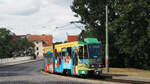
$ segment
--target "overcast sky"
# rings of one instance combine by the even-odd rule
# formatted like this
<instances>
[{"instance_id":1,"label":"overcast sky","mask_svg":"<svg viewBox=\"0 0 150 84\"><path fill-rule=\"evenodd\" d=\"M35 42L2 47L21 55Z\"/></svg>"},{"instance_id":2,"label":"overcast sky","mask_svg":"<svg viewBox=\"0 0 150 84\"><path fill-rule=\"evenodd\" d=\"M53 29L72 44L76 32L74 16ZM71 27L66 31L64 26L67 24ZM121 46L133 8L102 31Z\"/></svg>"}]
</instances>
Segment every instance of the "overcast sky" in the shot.
<instances>
[{"instance_id":1,"label":"overcast sky","mask_svg":"<svg viewBox=\"0 0 150 84\"><path fill-rule=\"evenodd\" d=\"M69 24L70 21L76 21L80 19L75 17L74 18L74 13L71 11L70 6L72 4L72 0L0 0L0 27L6 27L12 31L13 32L19 35L30 34L37 34L35 35L44 34L53 34L54 40L57 41L62 41L66 40L66 34L72 35L76 35L80 33L81 31L81 30L77 28L76 29L74 25L70 25ZM67 25L69 26L65 26L65 28L61 29L56 29L56 27L61 27L65 25Z\"/></svg>"}]
</instances>

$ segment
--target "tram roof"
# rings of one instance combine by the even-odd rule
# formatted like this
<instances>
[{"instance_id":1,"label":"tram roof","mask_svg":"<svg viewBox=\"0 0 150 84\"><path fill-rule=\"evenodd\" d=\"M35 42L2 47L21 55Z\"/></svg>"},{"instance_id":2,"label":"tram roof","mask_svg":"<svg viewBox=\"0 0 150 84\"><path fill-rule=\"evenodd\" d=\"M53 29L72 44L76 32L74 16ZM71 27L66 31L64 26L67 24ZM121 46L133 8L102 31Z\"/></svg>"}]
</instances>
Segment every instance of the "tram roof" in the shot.
<instances>
[{"instance_id":1,"label":"tram roof","mask_svg":"<svg viewBox=\"0 0 150 84\"><path fill-rule=\"evenodd\" d=\"M80 46L88 44L102 44L95 38L85 38L85 40L84 38L85 42L77 41L65 43L60 44L56 44L55 47L55 48L60 47L73 47L75 45Z\"/></svg>"},{"instance_id":2,"label":"tram roof","mask_svg":"<svg viewBox=\"0 0 150 84\"><path fill-rule=\"evenodd\" d=\"M100 44L102 43L98 41L97 38L85 38L84 41L88 44Z\"/></svg>"},{"instance_id":3,"label":"tram roof","mask_svg":"<svg viewBox=\"0 0 150 84\"><path fill-rule=\"evenodd\" d=\"M73 41L75 42L70 42L59 44L57 44L56 43L55 48L60 47L73 47L75 45L79 45L77 46L82 45L83 45L87 43L79 41Z\"/></svg>"},{"instance_id":4,"label":"tram roof","mask_svg":"<svg viewBox=\"0 0 150 84\"><path fill-rule=\"evenodd\" d=\"M85 42L77 41L64 43L60 44L56 44L55 46L55 50L56 49L59 51L61 51L61 48L72 47L75 45L80 46L82 46L88 44L101 44L101 42L100 42L95 38L85 38L85 40L84 38ZM48 50L53 51L52 46L47 47L45 48L45 52L50 51Z\"/></svg>"}]
</instances>

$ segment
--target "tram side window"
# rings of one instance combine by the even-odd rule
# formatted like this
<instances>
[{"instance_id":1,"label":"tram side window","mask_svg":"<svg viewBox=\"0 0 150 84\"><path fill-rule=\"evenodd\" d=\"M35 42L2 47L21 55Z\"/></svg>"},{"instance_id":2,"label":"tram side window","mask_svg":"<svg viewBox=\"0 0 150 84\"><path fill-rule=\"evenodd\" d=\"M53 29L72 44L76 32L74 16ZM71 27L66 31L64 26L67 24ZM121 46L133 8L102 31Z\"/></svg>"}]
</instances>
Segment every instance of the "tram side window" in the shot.
<instances>
[{"instance_id":1,"label":"tram side window","mask_svg":"<svg viewBox=\"0 0 150 84\"><path fill-rule=\"evenodd\" d=\"M79 59L83 59L83 47L81 45L79 48Z\"/></svg>"},{"instance_id":2,"label":"tram side window","mask_svg":"<svg viewBox=\"0 0 150 84\"><path fill-rule=\"evenodd\" d=\"M70 57L71 55L71 47L69 47L68 46L67 51Z\"/></svg>"},{"instance_id":3,"label":"tram side window","mask_svg":"<svg viewBox=\"0 0 150 84\"><path fill-rule=\"evenodd\" d=\"M44 62L45 60L45 64L49 64L48 56L45 56L44 60L45 58Z\"/></svg>"},{"instance_id":4,"label":"tram side window","mask_svg":"<svg viewBox=\"0 0 150 84\"><path fill-rule=\"evenodd\" d=\"M47 57L45 55L44 60L44 64L47 64Z\"/></svg>"},{"instance_id":5,"label":"tram side window","mask_svg":"<svg viewBox=\"0 0 150 84\"><path fill-rule=\"evenodd\" d=\"M65 52L62 52L62 56L65 56Z\"/></svg>"},{"instance_id":6,"label":"tram side window","mask_svg":"<svg viewBox=\"0 0 150 84\"><path fill-rule=\"evenodd\" d=\"M87 45L84 45L84 58L88 58L88 56Z\"/></svg>"},{"instance_id":7,"label":"tram side window","mask_svg":"<svg viewBox=\"0 0 150 84\"><path fill-rule=\"evenodd\" d=\"M49 63L51 64L53 62L52 58L52 54L49 58Z\"/></svg>"},{"instance_id":8,"label":"tram side window","mask_svg":"<svg viewBox=\"0 0 150 84\"><path fill-rule=\"evenodd\" d=\"M55 62L57 65L58 61L57 63L58 59L58 55L59 57L57 50L55 48Z\"/></svg>"},{"instance_id":9,"label":"tram side window","mask_svg":"<svg viewBox=\"0 0 150 84\"><path fill-rule=\"evenodd\" d=\"M78 63L77 53L76 52L75 61L75 65L79 64Z\"/></svg>"},{"instance_id":10,"label":"tram side window","mask_svg":"<svg viewBox=\"0 0 150 84\"><path fill-rule=\"evenodd\" d=\"M61 64L61 53L59 53L59 64Z\"/></svg>"},{"instance_id":11,"label":"tram side window","mask_svg":"<svg viewBox=\"0 0 150 84\"><path fill-rule=\"evenodd\" d=\"M73 61L73 65L77 65L78 63L77 53L74 52Z\"/></svg>"},{"instance_id":12,"label":"tram side window","mask_svg":"<svg viewBox=\"0 0 150 84\"><path fill-rule=\"evenodd\" d=\"M55 50L55 59L57 59L58 53L56 49Z\"/></svg>"}]
</instances>

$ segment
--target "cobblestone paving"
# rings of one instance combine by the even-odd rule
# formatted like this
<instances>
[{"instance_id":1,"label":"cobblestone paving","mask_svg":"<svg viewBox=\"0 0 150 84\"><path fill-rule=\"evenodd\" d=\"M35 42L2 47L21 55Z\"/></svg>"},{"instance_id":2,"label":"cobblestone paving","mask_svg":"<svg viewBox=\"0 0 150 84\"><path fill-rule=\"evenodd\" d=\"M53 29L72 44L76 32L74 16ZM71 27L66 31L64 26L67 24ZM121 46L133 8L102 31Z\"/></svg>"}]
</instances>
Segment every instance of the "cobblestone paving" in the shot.
<instances>
[{"instance_id":1,"label":"cobblestone paving","mask_svg":"<svg viewBox=\"0 0 150 84\"><path fill-rule=\"evenodd\" d=\"M106 81L93 80L77 78L68 77L60 75L52 74L50 74L43 72L40 71L41 66L42 62L43 61L35 61L37 62L32 62L23 64L13 65L15 66L10 66L0 67L0 84L115 84L117 83L105 82Z\"/></svg>"}]
</instances>

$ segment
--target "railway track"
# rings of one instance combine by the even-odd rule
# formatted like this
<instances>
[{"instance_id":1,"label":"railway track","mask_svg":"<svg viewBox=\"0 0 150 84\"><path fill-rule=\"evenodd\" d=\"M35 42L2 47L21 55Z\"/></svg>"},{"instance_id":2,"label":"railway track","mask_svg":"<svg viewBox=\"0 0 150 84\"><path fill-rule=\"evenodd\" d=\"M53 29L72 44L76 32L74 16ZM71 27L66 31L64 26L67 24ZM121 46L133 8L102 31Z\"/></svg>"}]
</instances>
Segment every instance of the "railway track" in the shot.
<instances>
[{"instance_id":1,"label":"railway track","mask_svg":"<svg viewBox=\"0 0 150 84\"><path fill-rule=\"evenodd\" d=\"M113 82L119 83L132 84L150 84L150 82L140 81L131 80L121 79L113 79L112 76L104 76L97 78L99 77L82 77L70 75L56 74L57 75L65 76L73 78L78 78L82 79L95 80L100 81ZM47 73L49 72L44 72L46 73ZM43 72L45 71L41 71ZM49 74L51 74L50 72Z\"/></svg>"}]
</instances>

